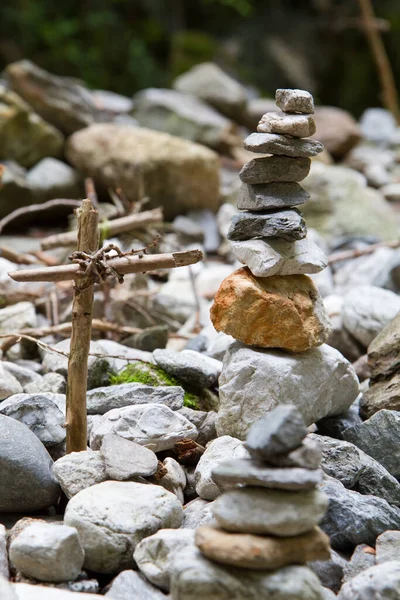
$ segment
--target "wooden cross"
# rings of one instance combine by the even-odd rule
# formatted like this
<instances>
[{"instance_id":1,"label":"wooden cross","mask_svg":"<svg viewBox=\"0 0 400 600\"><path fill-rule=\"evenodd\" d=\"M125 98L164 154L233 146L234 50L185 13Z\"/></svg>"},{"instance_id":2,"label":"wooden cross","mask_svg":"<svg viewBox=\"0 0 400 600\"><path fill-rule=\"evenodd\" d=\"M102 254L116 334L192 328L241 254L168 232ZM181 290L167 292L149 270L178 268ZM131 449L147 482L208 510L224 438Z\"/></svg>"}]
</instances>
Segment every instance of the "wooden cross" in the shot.
<instances>
[{"instance_id":1,"label":"wooden cross","mask_svg":"<svg viewBox=\"0 0 400 600\"><path fill-rule=\"evenodd\" d=\"M152 271L158 269L169 269L194 264L202 260L203 256L201 250L195 250L163 254L144 255L145 250L133 253L123 254L113 244L98 251L99 239L99 220L98 213L89 199L85 199L76 211L78 219L77 250L71 257L74 264L15 271L8 274L16 282L51 282L71 280L75 281L72 314L72 324L71 341L68 364L67 400L66 405L66 434L67 452L87 450L87 418L86 403L88 364L91 336L94 289L94 282L101 281L113 273L122 283L124 274ZM117 258L110 258L106 253L112 249L118 252Z\"/></svg>"}]
</instances>

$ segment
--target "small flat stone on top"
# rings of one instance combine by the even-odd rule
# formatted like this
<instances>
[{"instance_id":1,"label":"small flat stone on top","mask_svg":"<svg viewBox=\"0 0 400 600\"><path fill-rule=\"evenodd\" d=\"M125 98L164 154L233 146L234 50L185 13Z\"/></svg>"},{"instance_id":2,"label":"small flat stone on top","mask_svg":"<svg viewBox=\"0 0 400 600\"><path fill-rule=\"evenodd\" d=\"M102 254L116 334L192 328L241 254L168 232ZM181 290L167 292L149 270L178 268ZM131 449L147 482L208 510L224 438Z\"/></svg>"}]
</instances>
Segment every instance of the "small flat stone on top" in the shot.
<instances>
[{"instance_id":1,"label":"small flat stone on top","mask_svg":"<svg viewBox=\"0 0 400 600\"><path fill-rule=\"evenodd\" d=\"M239 210L262 211L278 208L289 208L293 206L304 204L310 197L307 191L297 183L291 182L274 182L265 184L242 184L239 193L237 207Z\"/></svg>"},{"instance_id":2,"label":"small flat stone on top","mask_svg":"<svg viewBox=\"0 0 400 600\"><path fill-rule=\"evenodd\" d=\"M266 464L281 468L288 467L295 467L314 470L320 466L322 458L322 446L318 441L310 437L306 437L300 446L288 454L283 454L269 457L268 461L265 461Z\"/></svg>"},{"instance_id":3,"label":"small flat stone on top","mask_svg":"<svg viewBox=\"0 0 400 600\"><path fill-rule=\"evenodd\" d=\"M313 96L308 91L297 89L277 89L275 97L276 104L282 111L292 113L303 113L310 114L314 113L314 103Z\"/></svg>"},{"instance_id":4,"label":"small flat stone on top","mask_svg":"<svg viewBox=\"0 0 400 600\"><path fill-rule=\"evenodd\" d=\"M257 153L280 155L292 157L300 157L307 158L315 156L322 152L324 148L322 143L313 139L304 139L289 137L282 135L267 133L251 133L244 141L244 148L252 152Z\"/></svg>"},{"instance_id":5,"label":"small flat stone on top","mask_svg":"<svg viewBox=\"0 0 400 600\"><path fill-rule=\"evenodd\" d=\"M158 459L156 455L153 451L130 440L125 439L115 434L111 433L104 436L101 442L100 451L104 459L106 472L110 479L121 481L137 477L148 477L152 475L157 471L158 463Z\"/></svg>"},{"instance_id":6,"label":"small flat stone on top","mask_svg":"<svg viewBox=\"0 0 400 600\"><path fill-rule=\"evenodd\" d=\"M310 170L311 162L310 158L299 158L283 156L269 156L265 157L257 157L247 162L242 168L239 174L240 179L243 183L254 184L277 182L300 182L307 176Z\"/></svg>"},{"instance_id":7,"label":"small flat stone on top","mask_svg":"<svg viewBox=\"0 0 400 600\"><path fill-rule=\"evenodd\" d=\"M307 434L307 429L300 411L293 405L288 404L279 406L263 417L254 422L250 428L247 437L245 445L252 457L258 460L267 460L271 456L287 453L299 447Z\"/></svg>"},{"instance_id":8,"label":"small flat stone on top","mask_svg":"<svg viewBox=\"0 0 400 600\"><path fill-rule=\"evenodd\" d=\"M303 138L311 136L316 132L316 126L313 117L308 114L288 114L284 112L270 112L263 115L257 127L257 131L261 133L270 133L275 134L290 135L297 138Z\"/></svg>"},{"instance_id":9,"label":"small flat stone on top","mask_svg":"<svg viewBox=\"0 0 400 600\"><path fill-rule=\"evenodd\" d=\"M306 224L300 213L295 209L287 209L287 210L264 212L266 213L242 213L233 216L231 225L227 236L229 240L234 241L247 240L257 238L280 238L289 242L305 238L307 233Z\"/></svg>"}]
</instances>

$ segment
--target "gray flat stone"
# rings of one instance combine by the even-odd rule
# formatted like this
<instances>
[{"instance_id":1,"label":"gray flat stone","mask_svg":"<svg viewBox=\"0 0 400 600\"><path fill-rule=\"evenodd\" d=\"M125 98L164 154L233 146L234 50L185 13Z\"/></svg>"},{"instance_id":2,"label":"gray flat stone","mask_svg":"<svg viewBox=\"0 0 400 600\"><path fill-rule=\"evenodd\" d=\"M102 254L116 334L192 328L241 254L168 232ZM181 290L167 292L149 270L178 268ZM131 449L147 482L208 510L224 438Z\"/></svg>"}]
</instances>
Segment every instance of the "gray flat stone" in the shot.
<instances>
[{"instance_id":1,"label":"gray flat stone","mask_svg":"<svg viewBox=\"0 0 400 600\"><path fill-rule=\"evenodd\" d=\"M217 525L212 513L213 502L210 502L200 497L193 500L184 506L184 514L182 528L195 529L202 525Z\"/></svg>"},{"instance_id":2,"label":"gray flat stone","mask_svg":"<svg viewBox=\"0 0 400 600\"><path fill-rule=\"evenodd\" d=\"M264 488L254 488L248 487L229 490L217 498L213 504L213 513L220 526L227 531L260 534L269 534L284 537L296 536L309 531L321 520L328 506L328 499L326 495L318 490L314 490L299 492L268 490Z\"/></svg>"},{"instance_id":3,"label":"gray flat stone","mask_svg":"<svg viewBox=\"0 0 400 600\"><path fill-rule=\"evenodd\" d=\"M53 472L61 487L68 499L72 498L77 493L87 488L107 480L107 475L104 460L100 452L89 450L80 452L73 452L58 459L53 466Z\"/></svg>"},{"instance_id":4,"label":"gray flat stone","mask_svg":"<svg viewBox=\"0 0 400 600\"><path fill-rule=\"evenodd\" d=\"M344 570L348 562L343 556L334 550L331 549L330 553L331 555L329 560L321 560L311 561L306 564L316 573L322 585L337 593L341 586Z\"/></svg>"},{"instance_id":5,"label":"gray flat stone","mask_svg":"<svg viewBox=\"0 0 400 600\"><path fill-rule=\"evenodd\" d=\"M266 133L252 133L244 140L244 149L257 153L263 153L293 157L309 158L317 155L323 151L324 147L322 143L313 139L305 139L291 138L281 135Z\"/></svg>"},{"instance_id":6,"label":"gray flat stone","mask_svg":"<svg viewBox=\"0 0 400 600\"><path fill-rule=\"evenodd\" d=\"M158 349L153 352L153 357L157 365L158 365L169 374L190 385L203 388L209 388L216 384L222 368L222 363L217 360L199 353L193 350L184 350L180 352L176 352L164 349Z\"/></svg>"},{"instance_id":7,"label":"gray flat stone","mask_svg":"<svg viewBox=\"0 0 400 600\"><path fill-rule=\"evenodd\" d=\"M345 566L343 570L344 571L342 583L345 583L363 571L376 564L375 549L366 544L358 544L356 547L349 561Z\"/></svg>"},{"instance_id":8,"label":"gray flat stone","mask_svg":"<svg viewBox=\"0 0 400 600\"><path fill-rule=\"evenodd\" d=\"M313 135L316 131L316 126L313 117L309 114L287 114L284 112L267 112L262 117L257 126L257 131L261 133L267 133L289 135L298 138L305 138Z\"/></svg>"},{"instance_id":9,"label":"gray flat stone","mask_svg":"<svg viewBox=\"0 0 400 600\"><path fill-rule=\"evenodd\" d=\"M160 590L148 582L146 578L136 571L130 570L125 570L120 573L112 581L108 590L105 595L105 597L111 600L168 600L169 597L165 596Z\"/></svg>"},{"instance_id":10,"label":"gray flat stone","mask_svg":"<svg viewBox=\"0 0 400 600\"><path fill-rule=\"evenodd\" d=\"M268 461L265 462L276 467L283 468L289 467L294 468L310 469L311 470L318 469L320 465L322 457L322 451L320 443L318 441L307 436L299 447L287 454L278 455L269 457Z\"/></svg>"},{"instance_id":11,"label":"gray flat stone","mask_svg":"<svg viewBox=\"0 0 400 600\"><path fill-rule=\"evenodd\" d=\"M234 215L228 234L228 239L234 241L247 240L255 238L280 238L289 242L305 238L307 233L306 224L300 213L295 209L288 209L286 210L274 211L256 214L257 213L243 213Z\"/></svg>"},{"instance_id":12,"label":"gray flat stone","mask_svg":"<svg viewBox=\"0 0 400 600\"><path fill-rule=\"evenodd\" d=\"M360 600L375 599L400 600L400 560L397 560L374 566L367 569L343 585L338 596L338 600Z\"/></svg>"},{"instance_id":13,"label":"gray flat stone","mask_svg":"<svg viewBox=\"0 0 400 600\"><path fill-rule=\"evenodd\" d=\"M322 471L297 468L280 468L260 466L251 460L245 459L237 459L224 462L217 466L212 472L212 477L216 483L220 486L243 484L282 490L294 491L311 489L316 487L322 480Z\"/></svg>"},{"instance_id":14,"label":"gray flat stone","mask_svg":"<svg viewBox=\"0 0 400 600\"><path fill-rule=\"evenodd\" d=\"M393 560L400 560L400 531L393 530L389 530L379 535L376 541L376 560L377 564L381 564Z\"/></svg>"},{"instance_id":15,"label":"gray flat stone","mask_svg":"<svg viewBox=\"0 0 400 600\"><path fill-rule=\"evenodd\" d=\"M110 479L121 481L137 477L148 477L152 475L157 471L158 463L158 459L155 453L147 448L136 443L111 433L104 436L101 443L100 452L104 459L106 472Z\"/></svg>"},{"instance_id":16,"label":"gray flat stone","mask_svg":"<svg viewBox=\"0 0 400 600\"><path fill-rule=\"evenodd\" d=\"M297 89L276 89L275 99L277 106L286 112L294 113L296 112L310 114L314 113L314 103L313 96L308 91Z\"/></svg>"},{"instance_id":17,"label":"gray flat stone","mask_svg":"<svg viewBox=\"0 0 400 600\"><path fill-rule=\"evenodd\" d=\"M238 210L262 211L274 209L287 208L298 205L304 204L311 196L298 183L290 182L272 182L263 184L242 184L239 193L237 204Z\"/></svg>"},{"instance_id":18,"label":"gray flat stone","mask_svg":"<svg viewBox=\"0 0 400 600\"><path fill-rule=\"evenodd\" d=\"M152 386L134 382L96 388L87 392L87 410L88 414L104 414L110 410L141 404L162 404L167 406L173 410L177 410L183 407L184 389L179 386Z\"/></svg>"},{"instance_id":19,"label":"gray flat stone","mask_svg":"<svg viewBox=\"0 0 400 600\"><path fill-rule=\"evenodd\" d=\"M257 157L247 162L242 168L239 174L241 181L248 184L258 184L274 182L300 182L307 176L310 170L311 162L310 158L298 158L282 156L270 156L266 157Z\"/></svg>"},{"instance_id":20,"label":"gray flat stone","mask_svg":"<svg viewBox=\"0 0 400 600\"><path fill-rule=\"evenodd\" d=\"M301 413L297 407L293 405L288 404L278 406L266 415L253 423L248 432L245 445L251 456L257 460L263 461L269 459L269 457L287 453L299 447L303 440L307 434L307 429Z\"/></svg>"},{"instance_id":21,"label":"gray flat stone","mask_svg":"<svg viewBox=\"0 0 400 600\"><path fill-rule=\"evenodd\" d=\"M276 239L263 240L259 239L255 240L249 240L232 243L232 252L239 261L247 266L256 277L266 277L274 275L282 275L313 274L322 271L327 265L327 258L323 251L308 238L305 238L291 243Z\"/></svg>"}]
</instances>

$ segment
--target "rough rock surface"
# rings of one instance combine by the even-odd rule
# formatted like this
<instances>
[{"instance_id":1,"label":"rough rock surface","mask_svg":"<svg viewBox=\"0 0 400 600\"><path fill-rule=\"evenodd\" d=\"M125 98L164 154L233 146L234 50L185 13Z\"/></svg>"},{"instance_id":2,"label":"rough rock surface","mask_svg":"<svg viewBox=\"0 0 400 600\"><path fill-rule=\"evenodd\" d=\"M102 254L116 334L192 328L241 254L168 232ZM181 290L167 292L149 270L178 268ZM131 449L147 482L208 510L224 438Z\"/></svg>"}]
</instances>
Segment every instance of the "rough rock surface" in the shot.
<instances>
[{"instance_id":1,"label":"rough rock surface","mask_svg":"<svg viewBox=\"0 0 400 600\"><path fill-rule=\"evenodd\" d=\"M252 184L242 184L239 193L237 204L238 210L262 211L275 209L288 208L303 204L309 199L309 195L298 183L290 182L270 182L272 183Z\"/></svg>"},{"instance_id":2,"label":"rough rock surface","mask_svg":"<svg viewBox=\"0 0 400 600\"><path fill-rule=\"evenodd\" d=\"M325 416L339 414L346 410L358 396L359 384L353 368L339 352L327 345L292 356L280 351L271 351L255 350L237 342L228 349L225 356L223 372L220 378L220 407L217 420L217 431L219 435L231 435L244 440L251 424L280 404L286 404L289 398L299 409L307 425L314 423Z\"/></svg>"},{"instance_id":3,"label":"rough rock surface","mask_svg":"<svg viewBox=\"0 0 400 600\"><path fill-rule=\"evenodd\" d=\"M248 268L243 268L224 279L214 299L214 303L211 309L211 319L216 330L232 335L236 339L250 345L266 348L280 348L296 352L301 352L322 344L327 340L330 332L330 323L317 289L310 278L304 275L280 276L256 278Z\"/></svg>"},{"instance_id":4,"label":"rough rock surface","mask_svg":"<svg viewBox=\"0 0 400 600\"><path fill-rule=\"evenodd\" d=\"M80 452L73 452L58 459L53 466L53 472L56 478L65 494L69 499L79 492L87 488L103 482L107 479L107 474L105 468L104 460L100 453L90 450Z\"/></svg>"},{"instance_id":5,"label":"rough rock surface","mask_svg":"<svg viewBox=\"0 0 400 600\"><path fill-rule=\"evenodd\" d=\"M137 477L148 477L152 475L157 471L158 463L158 459L154 452L136 443L114 434L106 434L102 439L100 452L104 460L107 477L113 480L121 481Z\"/></svg>"},{"instance_id":6,"label":"rough rock surface","mask_svg":"<svg viewBox=\"0 0 400 600\"><path fill-rule=\"evenodd\" d=\"M400 600L400 559L371 567L344 584L338 596L338 600L366 600L367 598L376 599L380 598L385 599L396 600Z\"/></svg>"},{"instance_id":7,"label":"rough rock surface","mask_svg":"<svg viewBox=\"0 0 400 600\"><path fill-rule=\"evenodd\" d=\"M309 114L287 114L284 112L270 112L263 115L257 127L257 131L261 133L268 133L292 136L296 138L304 138L312 135L317 131L313 117Z\"/></svg>"},{"instance_id":8,"label":"rough rock surface","mask_svg":"<svg viewBox=\"0 0 400 600\"><path fill-rule=\"evenodd\" d=\"M322 452L321 445L317 439L315 439L308 435L297 449L292 451L285 455L270 456L266 464L272 465L277 468L295 468L315 470L319 468L322 457Z\"/></svg>"},{"instance_id":9,"label":"rough rock surface","mask_svg":"<svg viewBox=\"0 0 400 600\"><path fill-rule=\"evenodd\" d=\"M0 400L3 400L13 396L13 395L22 393L23 389L22 385L19 382L14 375L12 375L0 362Z\"/></svg>"},{"instance_id":10,"label":"rough rock surface","mask_svg":"<svg viewBox=\"0 0 400 600\"><path fill-rule=\"evenodd\" d=\"M167 598L162 592L153 586L143 577L136 571L129 570L125 570L120 573L111 583L109 588L105 595L106 598L110 598L110 600L166 600Z\"/></svg>"},{"instance_id":11,"label":"rough rock surface","mask_svg":"<svg viewBox=\"0 0 400 600\"><path fill-rule=\"evenodd\" d=\"M131 383L125 383L97 388L88 391L87 396L87 408L88 414L98 414L102 415L111 410L141 404L164 404L173 410L177 410L183 407L184 390L179 386L153 386L135 382Z\"/></svg>"},{"instance_id":12,"label":"rough rock surface","mask_svg":"<svg viewBox=\"0 0 400 600\"><path fill-rule=\"evenodd\" d=\"M177 528L182 524L183 513L181 505L177 497L159 486L140 484L142 483L106 481L80 492L70 500L65 513L64 522L78 530L85 553L84 567L99 573L111 573L134 566L132 555L136 546L143 538L153 534L161 528Z\"/></svg>"},{"instance_id":13,"label":"rough rock surface","mask_svg":"<svg viewBox=\"0 0 400 600\"><path fill-rule=\"evenodd\" d=\"M324 106L315 108L314 118L317 132L314 137L320 140L328 152L335 158L340 158L346 155L360 141L361 133L357 123L352 115L348 112L337 107Z\"/></svg>"},{"instance_id":14,"label":"rough rock surface","mask_svg":"<svg viewBox=\"0 0 400 600\"><path fill-rule=\"evenodd\" d=\"M312 139L307 139L289 138L283 135L260 133L252 133L244 140L244 149L257 153L263 153L293 157L306 158L315 156L322 152L324 147L320 142Z\"/></svg>"},{"instance_id":15,"label":"rough rock surface","mask_svg":"<svg viewBox=\"0 0 400 600\"><path fill-rule=\"evenodd\" d=\"M230 241L238 241L256 238L273 238L278 237L289 242L305 238L307 233L305 222L298 210L294 209L282 209L278 211L274 211L255 213L241 213L233 216L230 228L227 236Z\"/></svg>"},{"instance_id":16,"label":"rough rock surface","mask_svg":"<svg viewBox=\"0 0 400 600\"><path fill-rule=\"evenodd\" d=\"M2 576L7 579L9 578L9 567L7 545L7 531L4 525L0 524L0 580ZM1 596L1 587L0 589L0 598Z\"/></svg>"},{"instance_id":17,"label":"rough rock surface","mask_svg":"<svg viewBox=\"0 0 400 600\"><path fill-rule=\"evenodd\" d=\"M193 500L184 506L184 516L182 526L182 528L195 529L202 525L216 525L216 522L212 514L212 510L213 502L209 502L199 497Z\"/></svg>"},{"instance_id":18,"label":"rough rock surface","mask_svg":"<svg viewBox=\"0 0 400 600\"><path fill-rule=\"evenodd\" d=\"M376 560L377 564L379 564L393 560L398 560L400 556L400 531L393 531L389 530L379 535L376 541Z\"/></svg>"},{"instance_id":19,"label":"rough rock surface","mask_svg":"<svg viewBox=\"0 0 400 600\"><path fill-rule=\"evenodd\" d=\"M193 350L183 350L180 352L174 352L170 350L162 349L156 349L153 353L153 357L157 365L172 376L189 385L202 388L208 388L215 385L221 372L222 364L220 361L201 354Z\"/></svg>"},{"instance_id":20,"label":"rough rock surface","mask_svg":"<svg viewBox=\"0 0 400 600\"><path fill-rule=\"evenodd\" d=\"M314 113L314 102L312 94L307 91L298 89L288 89L285 88L281 89L277 89L275 96L276 105L283 111L290 113L303 113L310 114Z\"/></svg>"},{"instance_id":21,"label":"rough rock surface","mask_svg":"<svg viewBox=\"0 0 400 600\"><path fill-rule=\"evenodd\" d=\"M240 172L239 176L242 182L248 184L266 184L272 182L300 182L307 176L310 170L311 162L310 158L294 158L282 156L270 156L266 157L257 157L245 163Z\"/></svg>"},{"instance_id":22,"label":"rough rock surface","mask_svg":"<svg viewBox=\"0 0 400 600\"><path fill-rule=\"evenodd\" d=\"M381 331L372 341L368 348L368 363L371 373L372 378L388 377L396 372L400 369L400 355L399 351L400 339L400 311Z\"/></svg>"}]
</instances>

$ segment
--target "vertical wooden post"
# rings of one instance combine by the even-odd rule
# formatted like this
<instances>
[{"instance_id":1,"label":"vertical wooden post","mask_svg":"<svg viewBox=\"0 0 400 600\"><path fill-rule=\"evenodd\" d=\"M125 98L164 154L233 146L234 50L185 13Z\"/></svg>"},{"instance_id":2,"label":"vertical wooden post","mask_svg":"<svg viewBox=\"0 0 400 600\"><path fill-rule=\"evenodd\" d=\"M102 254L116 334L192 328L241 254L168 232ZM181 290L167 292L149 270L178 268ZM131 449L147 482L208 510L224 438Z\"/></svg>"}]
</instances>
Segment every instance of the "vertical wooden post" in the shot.
<instances>
[{"instance_id":1,"label":"vertical wooden post","mask_svg":"<svg viewBox=\"0 0 400 600\"><path fill-rule=\"evenodd\" d=\"M71 342L68 366L67 400L66 407L66 435L67 453L75 451L82 451L87 449L87 420L86 401L88 366L88 358L90 346L91 335L93 300L93 284L90 279L84 278L75 283L72 313L72 327ZM95 252L98 248L98 213L94 208L90 200L85 199L77 210L78 224L78 250L90 253Z\"/></svg>"}]
</instances>

